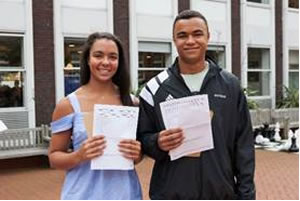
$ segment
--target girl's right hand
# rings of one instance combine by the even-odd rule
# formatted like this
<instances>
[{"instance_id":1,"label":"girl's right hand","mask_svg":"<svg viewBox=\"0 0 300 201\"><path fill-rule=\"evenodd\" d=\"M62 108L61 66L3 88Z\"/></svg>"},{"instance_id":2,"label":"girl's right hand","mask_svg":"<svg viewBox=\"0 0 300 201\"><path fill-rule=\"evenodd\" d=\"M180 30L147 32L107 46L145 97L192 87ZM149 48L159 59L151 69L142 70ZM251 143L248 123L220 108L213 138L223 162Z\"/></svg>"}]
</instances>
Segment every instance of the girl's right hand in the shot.
<instances>
[{"instance_id":1,"label":"girl's right hand","mask_svg":"<svg viewBox=\"0 0 300 201\"><path fill-rule=\"evenodd\" d=\"M103 135L98 135L100 136L94 136L90 138L89 138L85 141L83 143L80 148L77 152L77 156L78 156L80 162L87 161L85 160L90 160L94 158L102 155L104 150L106 146L106 142Z\"/></svg>"}]
</instances>

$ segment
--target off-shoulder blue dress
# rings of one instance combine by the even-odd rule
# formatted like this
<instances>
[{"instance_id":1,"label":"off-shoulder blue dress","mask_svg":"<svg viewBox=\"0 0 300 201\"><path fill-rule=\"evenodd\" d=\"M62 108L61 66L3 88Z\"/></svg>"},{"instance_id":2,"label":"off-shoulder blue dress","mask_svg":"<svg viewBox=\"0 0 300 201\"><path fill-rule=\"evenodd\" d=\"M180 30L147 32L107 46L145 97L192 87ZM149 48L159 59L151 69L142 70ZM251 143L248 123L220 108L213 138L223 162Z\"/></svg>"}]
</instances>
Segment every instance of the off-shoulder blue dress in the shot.
<instances>
[{"instance_id":1,"label":"off-shoulder blue dress","mask_svg":"<svg viewBox=\"0 0 300 201\"><path fill-rule=\"evenodd\" d=\"M135 170L91 170L90 165L90 161L87 161L67 171L61 194L61 199L68 200L72 200L74 199L79 200L83 199L88 200L90 199L95 200L110 200L112 199L117 200L121 199L126 200L138 200L142 199L141 186ZM74 112L62 118L51 123L52 134L55 135L67 130L72 129L72 142L74 151L79 149L83 141L87 139L87 133L83 121L83 115L81 111L79 102L74 92L67 96L73 108Z\"/></svg>"}]
</instances>

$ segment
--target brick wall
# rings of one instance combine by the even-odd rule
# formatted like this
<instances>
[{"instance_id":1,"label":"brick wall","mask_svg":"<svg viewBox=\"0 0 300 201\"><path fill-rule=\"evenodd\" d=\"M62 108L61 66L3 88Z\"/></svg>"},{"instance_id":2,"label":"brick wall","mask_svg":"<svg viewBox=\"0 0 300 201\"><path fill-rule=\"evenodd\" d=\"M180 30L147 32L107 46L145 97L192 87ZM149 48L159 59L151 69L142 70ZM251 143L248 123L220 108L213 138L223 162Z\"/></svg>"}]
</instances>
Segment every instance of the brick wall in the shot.
<instances>
[{"instance_id":1,"label":"brick wall","mask_svg":"<svg viewBox=\"0 0 300 201\"><path fill-rule=\"evenodd\" d=\"M190 9L190 0L178 0L178 13L182 12L181 11Z\"/></svg>"},{"instance_id":2,"label":"brick wall","mask_svg":"<svg viewBox=\"0 0 300 201\"><path fill-rule=\"evenodd\" d=\"M241 78L241 20L240 11L241 13L240 6L240 0L232 0L231 5L232 14L231 17L231 24L232 28L231 32L232 40L232 73L236 75L240 80Z\"/></svg>"},{"instance_id":3,"label":"brick wall","mask_svg":"<svg viewBox=\"0 0 300 201\"><path fill-rule=\"evenodd\" d=\"M53 0L32 0L33 12L33 26L34 48L34 70L35 92L36 119L36 125L38 126L41 124L49 124L51 120L51 116L55 105L55 92L54 51L53 26Z\"/></svg>"},{"instance_id":4,"label":"brick wall","mask_svg":"<svg viewBox=\"0 0 300 201\"><path fill-rule=\"evenodd\" d=\"M130 60L129 53L129 0L114 0L113 3L113 9L114 17L113 15L114 23L114 34L120 38L123 44L124 49L126 58L127 60L127 65L129 68L129 58Z\"/></svg>"},{"instance_id":5,"label":"brick wall","mask_svg":"<svg viewBox=\"0 0 300 201\"><path fill-rule=\"evenodd\" d=\"M283 33L282 14L282 8L283 10L282 3L283 3L282 0L275 0L275 36L276 40L275 45L275 56L276 80L276 102L280 101L282 98L283 76L283 50Z\"/></svg>"}]
</instances>

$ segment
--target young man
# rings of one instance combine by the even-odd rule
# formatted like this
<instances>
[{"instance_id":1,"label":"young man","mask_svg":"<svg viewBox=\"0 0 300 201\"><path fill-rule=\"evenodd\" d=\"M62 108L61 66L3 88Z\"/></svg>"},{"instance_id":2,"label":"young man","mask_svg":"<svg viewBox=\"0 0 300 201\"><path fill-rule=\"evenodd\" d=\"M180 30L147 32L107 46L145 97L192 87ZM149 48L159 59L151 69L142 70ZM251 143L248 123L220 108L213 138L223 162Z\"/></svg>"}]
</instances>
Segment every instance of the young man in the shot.
<instances>
[{"instance_id":1,"label":"young man","mask_svg":"<svg viewBox=\"0 0 300 201\"><path fill-rule=\"evenodd\" d=\"M255 188L253 179L255 162L252 127L246 99L241 89L238 79L233 75L223 70L214 62L205 56L210 35L207 20L198 11L187 10L180 13L176 18L173 25L173 39L177 49L178 57L172 66L149 81L140 93L140 113L138 129L138 139L142 142L143 152L152 157L155 161L150 187L150 199L255 199ZM160 103L173 98L192 96L198 94L207 94L209 99L209 107L213 114L211 121L214 145L213 149L201 153L196 156L187 156L171 162L168 152L182 144L184 137L184 131L180 128L165 129L159 104Z\"/></svg>"}]
</instances>

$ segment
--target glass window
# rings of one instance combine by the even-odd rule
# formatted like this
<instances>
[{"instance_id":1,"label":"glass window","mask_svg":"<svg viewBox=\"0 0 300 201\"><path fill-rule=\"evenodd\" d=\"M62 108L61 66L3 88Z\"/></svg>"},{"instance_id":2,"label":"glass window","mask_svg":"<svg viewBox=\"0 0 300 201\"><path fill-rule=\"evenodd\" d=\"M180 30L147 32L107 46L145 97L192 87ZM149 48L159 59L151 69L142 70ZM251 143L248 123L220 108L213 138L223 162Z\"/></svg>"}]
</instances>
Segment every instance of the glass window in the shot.
<instances>
[{"instance_id":1,"label":"glass window","mask_svg":"<svg viewBox=\"0 0 300 201\"><path fill-rule=\"evenodd\" d=\"M270 67L270 50L266 48L248 48L248 88L251 92L252 97L253 96L266 96L270 95L270 72L271 74Z\"/></svg>"},{"instance_id":2,"label":"glass window","mask_svg":"<svg viewBox=\"0 0 300 201\"><path fill-rule=\"evenodd\" d=\"M166 63L166 55L163 53L144 52L139 52L139 67L142 68L146 67L155 68L164 68Z\"/></svg>"},{"instance_id":3,"label":"glass window","mask_svg":"<svg viewBox=\"0 0 300 201\"><path fill-rule=\"evenodd\" d=\"M24 77L25 69L23 63L23 37L19 36L0 36L0 108L13 107L24 107Z\"/></svg>"},{"instance_id":4,"label":"glass window","mask_svg":"<svg viewBox=\"0 0 300 201\"><path fill-rule=\"evenodd\" d=\"M208 48L206 54L208 56L214 60L220 67L225 68L226 68L225 53L225 47L223 46L208 46Z\"/></svg>"},{"instance_id":5,"label":"glass window","mask_svg":"<svg viewBox=\"0 0 300 201\"><path fill-rule=\"evenodd\" d=\"M7 67L11 68L16 67L21 67L22 69L22 56L23 38L21 37L1 36L0 37L0 68L2 67L7 68Z\"/></svg>"},{"instance_id":6,"label":"glass window","mask_svg":"<svg viewBox=\"0 0 300 201\"><path fill-rule=\"evenodd\" d=\"M299 9L299 0L289 0L288 3L288 7L290 8L294 8Z\"/></svg>"},{"instance_id":7,"label":"glass window","mask_svg":"<svg viewBox=\"0 0 300 201\"><path fill-rule=\"evenodd\" d=\"M270 53L269 49L261 48L248 48L248 68L251 69L270 69Z\"/></svg>"},{"instance_id":8,"label":"glass window","mask_svg":"<svg viewBox=\"0 0 300 201\"><path fill-rule=\"evenodd\" d=\"M139 45L139 59L138 78L138 82L139 86L141 86L151 79L153 77L160 73L163 70L170 65L171 61L171 45L170 43L144 42L140 42Z\"/></svg>"},{"instance_id":9,"label":"glass window","mask_svg":"<svg viewBox=\"0 0 300 201\"><path fill-rule=\"evenodd\" d=\"M249 2L260 3L265 4L269 4L269 0L246 0Z\"/></svg>"},{"instance_id":10,"label":"glass window","mask_svg":"<svg viewBox=\"0 0 300 201\"><path fill-rule=\"evenodd\" d=\"M65 60L64 73L65 91L65 95L67 95L71 93L77 89L80 85L80 56L82 52L82 47L85 41L85 39L76 39L66 38L64 42L64 48Z\"/></svg>"},{"instance_id":11,"label":"glass window","mask_svg":"<svg viewBox=\"0 0 300 201\"><path fill-rule=\"evenodd\" d=\"M289 87L294 88L298 88L299 90L299 50L289 50Z\"/></svg>"}]
</instances>

